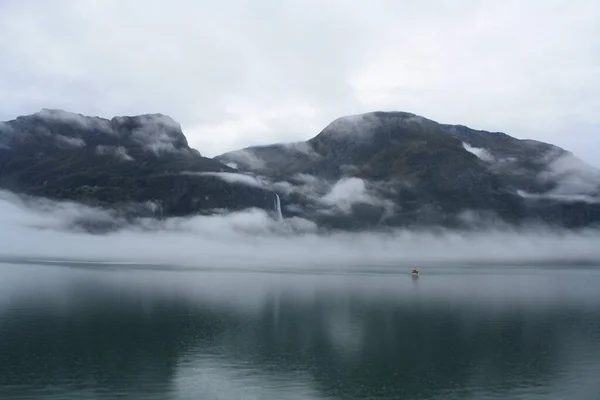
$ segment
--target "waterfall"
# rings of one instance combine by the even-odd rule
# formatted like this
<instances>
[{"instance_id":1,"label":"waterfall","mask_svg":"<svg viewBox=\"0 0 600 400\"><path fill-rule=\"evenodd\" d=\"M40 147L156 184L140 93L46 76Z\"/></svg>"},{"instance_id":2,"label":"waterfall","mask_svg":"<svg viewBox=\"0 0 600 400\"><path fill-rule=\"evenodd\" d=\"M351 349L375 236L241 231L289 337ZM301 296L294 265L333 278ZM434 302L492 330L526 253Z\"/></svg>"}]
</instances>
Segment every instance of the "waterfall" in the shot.
<instances>
[{"instance_id":1,"label":"waterfall","mask_svg":"<svg viewBox=\"0 0 600 400\"><path fill-rule=\"evenodd\" d=\"M279 195L276 193L275 192L274 208L276 215L276 219L279 221L283 220L283 217L281 209L281 203Z\"/></svg>"}]
</instances>

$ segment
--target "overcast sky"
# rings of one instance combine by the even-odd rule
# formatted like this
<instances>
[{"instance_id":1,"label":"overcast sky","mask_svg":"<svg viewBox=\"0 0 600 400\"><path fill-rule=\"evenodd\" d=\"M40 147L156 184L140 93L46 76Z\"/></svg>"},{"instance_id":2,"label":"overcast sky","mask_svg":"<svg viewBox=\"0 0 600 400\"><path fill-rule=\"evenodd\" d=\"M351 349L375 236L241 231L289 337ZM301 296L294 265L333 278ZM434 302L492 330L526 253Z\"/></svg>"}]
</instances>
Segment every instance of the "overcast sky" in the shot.
<instances>
[{"instance_id":1,"label":"overcast sky","mask_svg":"<svg viewBox=\"0 0 600 400\"><path fill-rule=\"evenodd\" d=\"M7 120L48 107L104 117L158 112L170 115L181 123L191 145L208 157L249 145L309 139L338 116L377 110L399 110L413 112L440 122L463 124L474 128L502 131L520 138L534 138L555 143L600 167L600 85L600 3L596 0L537 1L485 0L388 0L238 0L233 1L171 0L114 0L92 1L66 0L0 0L0 120Z\"/></svg>"}]
</instances>

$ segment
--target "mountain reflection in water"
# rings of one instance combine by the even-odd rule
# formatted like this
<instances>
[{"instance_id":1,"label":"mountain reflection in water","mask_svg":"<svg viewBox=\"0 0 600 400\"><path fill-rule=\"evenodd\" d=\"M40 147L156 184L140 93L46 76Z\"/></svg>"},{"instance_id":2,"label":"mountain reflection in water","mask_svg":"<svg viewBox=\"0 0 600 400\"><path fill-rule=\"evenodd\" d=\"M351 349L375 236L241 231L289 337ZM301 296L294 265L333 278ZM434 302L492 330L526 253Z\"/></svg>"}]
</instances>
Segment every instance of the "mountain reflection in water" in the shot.
<instances>
[{"instance_id":1,"label":"mountain reflection in water","mask_svg":"<svg viewBox=\"0 0 600 400\"><path fill-rule=\"evenodd\" d=\"M483 272L442 271L413 280L408 273L380 275L328 275L213 272L80 269L52 266L0 264L0 398L9 398L191 398L218 399L413 398L417 399L522 397L593 399L600 390L600 276L595 269L566 272L538 269L508 273L501 269Z\"/></svg>"}]
</instances>

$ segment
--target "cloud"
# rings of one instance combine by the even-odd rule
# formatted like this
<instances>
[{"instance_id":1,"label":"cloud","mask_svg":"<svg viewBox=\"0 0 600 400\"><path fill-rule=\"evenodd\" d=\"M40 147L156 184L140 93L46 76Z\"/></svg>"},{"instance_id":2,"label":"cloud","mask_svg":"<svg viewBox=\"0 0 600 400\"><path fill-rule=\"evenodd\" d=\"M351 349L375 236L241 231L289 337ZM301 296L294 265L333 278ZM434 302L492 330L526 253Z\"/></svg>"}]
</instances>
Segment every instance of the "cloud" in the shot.
<instances>
[{"instance_id":1,"label":"cloud","mask_svg":"<svg viewBox=\"0 0 600 400\"><path fill-rule=\"evenodd\" d=\"M113 213L71 203L59 203L43 200L25 201L10 193L0 191L0 257L15 256L30 258L73 258L111 261L152 263L165 263L192 267L271 268L347 268L355 266L375 265L399 268L416 263L484 263L488 262L503 263L514 262L529 263L570 260L600 260L599 232L591 229L574 232L555 230L538 226L519 230L490 227L474 232L455 232L444 230L419 232L400 229L383 233L320 233L311 222L297 218L277 222L261 210L251 210L232 214L158 220L139 218L135 224L122 225L120 230L106 234L87 234L76 228L75 221L90 220L107 223L117 218Z\"/></svg>"},{"instance_id":2,"label":"cloud","mask_svg":"<svg viewBox=\"0 0 600 400\"><path fill-rule=\"evenodd\" d=\"M11 126L3 122L0 122L0 149L4 148L5 149L10 149L10 144L12 140L13 134L14 132Z\"/></svg>"},{"instance_id":3,"label":"cloud","mask_svg":"<svg viewBox=\"0 0 600 400\"><path fill-rule=\"evenodd\" d=\"M216 172L185 172L184 174L213 176L230 183L236 183L271 190L276 193L287 196L301 195L309 204L302 206L298 204L284 204L285 209L295 213L309 211L316 211L327 214L346 213L351 213L353 205L360 204L367 204L384 208L389 213L396 207L393 203L377 195L375 185L369 184L368 188L366 182L359 178L344 178L336 182L332 182L307 174L297 174L288 181L274 181L259 175L253 175L242 173Z\"/></svg>"},{"instance_id":4,"label":"cloud","mask_svg":"<svg viewBox=\"0 0 600 400\"><path fill-rule=\"evenodd\" d=\"M51 3L2 2L0 13L0 91L11 96L0 96L0 121L48 107L107 117L162 112L180 120L192 146L211 156L251 145L307 140L338 117L376 110L405 110L442 122L456 123L554 142L595 163L600 144L597 138L600 80L597 75L600 7L594 0L584 0L571 4L556 1L532 2L411 1L398 3L382 0L366 3L358 1L262 1L260 7L248 1L218 2L181 0L162 7L156 0L106 1L98 3L57 0Z\"/></svg>"},{"instance_id":5,"label":"cloud","mask_svg":"<svg viewBox=\"0 0 600 400\"><path fill-rule=\"evenodd\" d=\"M67 229L74 226L79 221L93 221L99 223L110 223L117 222L122 223L125 221L117 221L115 215L106 210L99 209L86 206L72 202L56 202L44 198L28 197L21 197L7 191L0 190L0 219L5 226L13 226L17 228L22 228L24 227L33 231L37 229L60 230ZM26 241L26 237L22 237L23 240Z\"/></svg>"},{"instance_id":6,"label":"cloud","mask_svg":"<svg viewBox=\"0 0 600 400\"><path fill-rule=\"evenodd\" d=\"M336 139L346 139L350 138L357 141L368 142L372 137L374 133L383 126L382 119L375 113L364 113L362 114L350 115L341 117L336 119L325 128L322 133L329 138ZM411 127L416 125L420 128L425 124L434 122L423 117L409 113L408 112L398 113L393 117L393 124L399 125Z\"/></svg>"},{"instance_id":7,"label":"cloud","mask_svg":"<svg viewBox=\"0 0 600 400\"><path fill-rule=\"evenodd\" d=\"M266 189L282 195L300 195L311 204L303 206L296 204L284 204L285 209L292 212L300 212L321 208L318 212L327 214L346 213L351 213L353 204L367 204L385 208L389 212L395 208L393 203L376 195L373 188L368 189L365 181L359 178L344 178L334 183L306 174L298 174L292 178L293 182L285 181L278 181L274 182L262 176L238 173L220 172L184 172L187 174L213 176L230 183L236 183Z\"/></svg>"},{"instance_id":8,"label":"cloud","mask_svg":"<svg viewBox=\"0 0 600 400\"><path fill-rule=\"evenodd\" d=\"M57 134L54 137L56 141L60 146L77 147L81 147L85 146L85 142L83 139L74 137L68 137L63 135Z\"/></svg>"},{"instance_id":9,"label":"cloud","mask_svg":"<svg viewBox=\"0 0 600 400\"><path fill-rule=\"evenodd\" d=\"M329 214L342 213L350 213L354 204L368 204L385 208L389 210L394 208L393 203L377 196L372 188L368 189L366 182L359 178L344 178L336 182L327 181L308 174L297 174L289 181L273 181L259 175L253 175L242 173L216 172L183 172L186 174L208 176L213 176L230 183L236 183L268 190L284 195L300 195L311 204L303 206L296 204L285 204L284 208L293 212L307 211L306 206L310 209L321 208L320 212Z\"/></svg>"},{"instance_id":10,"label":"cloud","mask_svg":"<svg viewBox=\"0 0 600 400\"><path fill-rule=\"evenodd\" d=\"M551 155L552 159L549 164L546 171L540 175L540 179L547 181L556 182L557 186L552 191L553 194L560 195L586 195L593 194L600 195L600 170L597 169L583 162L578 158L571 154L565 154L559 156Z\"/></svg>"},{"instance_id":11,"label":"cloud","mask_svg":"<svg viewBox=\"0 0 600 400\"><path fill-rule=\"evenodd\" d=\"M561 202L565 202L569 203L576 202L583 202L591 204L600 204L600 196L593 196L582 194L559 194L552 192L541 194L537 194L526 192L527 191L518 190L517 193L521 197L529 199L544 199L553 200Z\"/></svg>"},{"instance_id":12,"label":"cloud","mask_svg":"<svg viewBox=\"0 0 600 400\"><path fill-rule=\"evenodd\" d=\"M109 120L96 117L91 117L61 110L44 109L32 115L36 118L52 123L52 125L36 124L20 129L19 139L32 135L52 137L59 146L78 147L84 147L91 136L100 132L115 136L126 135L130 137L145 149L154 153L179 151L187 147L187 141L182 132L180 124L169 117L161 114L149 114L133 116L117 116ZM8 123L3 123L1 128L2 142L8 144L14 135L14 129ZM98 154L106 154L110 151L119 153L122 158L127 159L128 155L123 153L124 149L120 146L116 149L111 150L107 145L97 149ZM71 134L77 136L64 136L61 124L77 129Z\"/></svg>"},{"instance_id":13,"label":"cloud","mask_svg":"<svg viewBox=\"0 0 600 400\"><path fill-rule=\"evenodd\" d=\"M43 119L56 122L62 122L66 124L88 130L98 130L107 133L112 133L113 131L109 120L96 117L91 117L63 110L42 108L42 110L33 114L36 116Z\"/></svg>"},{"instance_id":14,"label":"cloud","mask_svg":"<svg viewBox=\"0 0 600 400\"><path fill-rule=\"evenodd\" d=\"M134 117L136 125L130 136L145 148L155 153L178 151L180 146L185 139L181 130L181 126L171 118L161 114L155 115L143 115ZM130 117L116 117L115 120L119 123L126 123Z\"/></svg>"},{"instance_id":15,"label":"cloud","mask_svg":"<svg viewBox=\"0 0 600 400\"><path fill-rule=\"evenodd\" d=\"M253 171L260 171L265 169L266 163L262 159L258 157L250 150L237 150L227 154L227 158L235 163L237 169L237 164L243 169L247 169Z\"/></svg>"},{"instance_id":16,"label":"cloud","mask_svg":"<svg viewBox=\"0 0 600 400\"><path fill-rule=\"evenodd\" d=\"M262 178L240 173L216 172L184 172L184 174L194 175L209 176L213 176L223 180L230 183L238 183L253 187L266 188L270 187L270 183L266 180Z\"/></svg>"},{"instance_id":17,"label":"cloud","mask_svg":"<svg viewBox=\"0 0 600 400\"><path fill-rule=\"evenodd\" d=\"M463 142L463 147L469 152L473 154L482 160L488 162L493 162L495 161L495 157L488 151L486 149L474 147L470 145L467 143Z\"/></svg>"},{"instance_id":18,"label":"cloud","mask_svg":"<svg viewBox=\"0 0 600 400\"><path fill-rule=\"evenodd\" d=\"M380 192L382 188L378 187L378 182L366 182L360 178L352 177L341 179L333 184L325 195L316 199L317 204L324 207L317 212L328 215L334 215L338 213L349 214L354 211L354 206L362 204L382 208L384 212L381 218L390 217L397 207L393 202L385 198ZM390 191L389 185L383 190Z\"/></svg>"},{"instance_id":19,"label":"cloud","mask_svg":"<svg viewBox=\"0 0 600 400\"><path fill-rule=\"evenodd\" d=\"M333 183L326 180L321 179L309 174L296 174L288 181L273 182L273 188L278 191L280 191L285 194L290 194L294 193L302 195L311 201L316 201L327 193L332 187Z\"/></svg>"},{"instance_id":20,"label":"cloud","mask_svg":"<svg viewBox=\"0 0 600 400\"><path fill-rule=\"evenodd\" d=\"M354 139L359 139L368 140L376 129L381 123L380 119L371 114L359 114L355 115L344 116L336 119L327 126L324 133L328 134L328 137L338 139L350 137Z\"/></svg>"},{"instance_id":21,"label":"cloud","mask_svg":"<svg viewBox=\"0 0 600 400\"><path fill-rule=\"evenodd\" d=\"M303 154L313 158L319 158L322 156L315 152L313 148L305 141L302 142L282 143L281 144L283 147Z\"/></svg>"},{"instance_id":22,"label":"cloud","mask_svg":"<svg viewBox=\"0 0 600 400\"><path fill-rule=\"evenodd\" d=\"M132 161L133 159L127 152L125 148L121 146L114 146L100 145L96 147L96 153L102 155L114 155L120 159L124 161Z\"/></svg>"},{"instance_id":23,"label":"cloud","mask_svg":"<svg viewBox=\"0 0 600 400\"><path fill-rule=\"evenodd\" d=\"M10 143L14 140L20 141L26 140L29 135L38 136L52 137L57 145L63 147L83 147L86 143L81 137L73 136L66 136L61 133L60 129L53 131L48 127L44 125L37 125L33 126L28 129L19 131L19 135L15 135L15 129L9 124L0 121L0 146L10 149ZM88 118L77 114L56 110L43 109L42 111L35 113L35 116L47 121L60 122L83 129L88 129L97 128L106 131L110 131L110 124L105 120L94 118ZM106 127L103 122L108 123Z\"/></svg>"},{"instance_id":24,"label":"cloud","mask_svg":"<svg viewBox=\"0 0 600 400\"><path fill-rule=\"evenodd\" d=\"M344 178L338 181L325 196L320 199L320 202L326 205L332 206L346 213L351 213L352 205L361 203L375 205L382 205L382 201L378 199L368 192L366 182L359 178L351 177L353 178Z\"/></svg>"},{"instance_id":25,"label":"cloud","mask_svg":"<svg viewBox=\"0 0 600 400\"><path fill-rule=\"evenodd\" d=\"M0 132L7 134L13 131L12 127L4 122L1 122L0 120Z\"/></svg>"},{"instance_id":26,"label":"cloud","mask_svg":"<svg viewBox=\"0 0 600 400\"><path fill-rule=\"evenodd\" d=\"M558 151L553 151L546 155L545 159L543 160L546 164L545 170L540 173L536 178L541 183L551 185L552 188L542 193L532 193L522 190L517 191L517 194L526 199L551 200L568 203L577 202L583 202L593 204L600 203L600 170L597 169L583 162L578 158L571 154Z\"/></svg>"}]
</instances>

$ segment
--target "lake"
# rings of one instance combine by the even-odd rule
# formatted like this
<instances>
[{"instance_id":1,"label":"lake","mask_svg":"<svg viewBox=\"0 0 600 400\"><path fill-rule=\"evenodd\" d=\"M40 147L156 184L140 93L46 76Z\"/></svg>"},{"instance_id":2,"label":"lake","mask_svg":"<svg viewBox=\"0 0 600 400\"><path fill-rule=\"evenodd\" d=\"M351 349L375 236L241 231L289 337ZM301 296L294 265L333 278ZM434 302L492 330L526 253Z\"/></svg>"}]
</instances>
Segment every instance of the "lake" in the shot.
<instances>
[{"instance_id":1,"label":"lake","mask_svg":"<svg viewBox=\"0 0 600 400\"><path fill-rule=\"evenodd\" d=\"M418 280L410 277L410 267L401 269L307 270L217 270L119 264L0 262L0 399L10 399L442 399L600 399L600 269L589 267L436 267L422 268Z\"/></svg>"}]
</instances>

